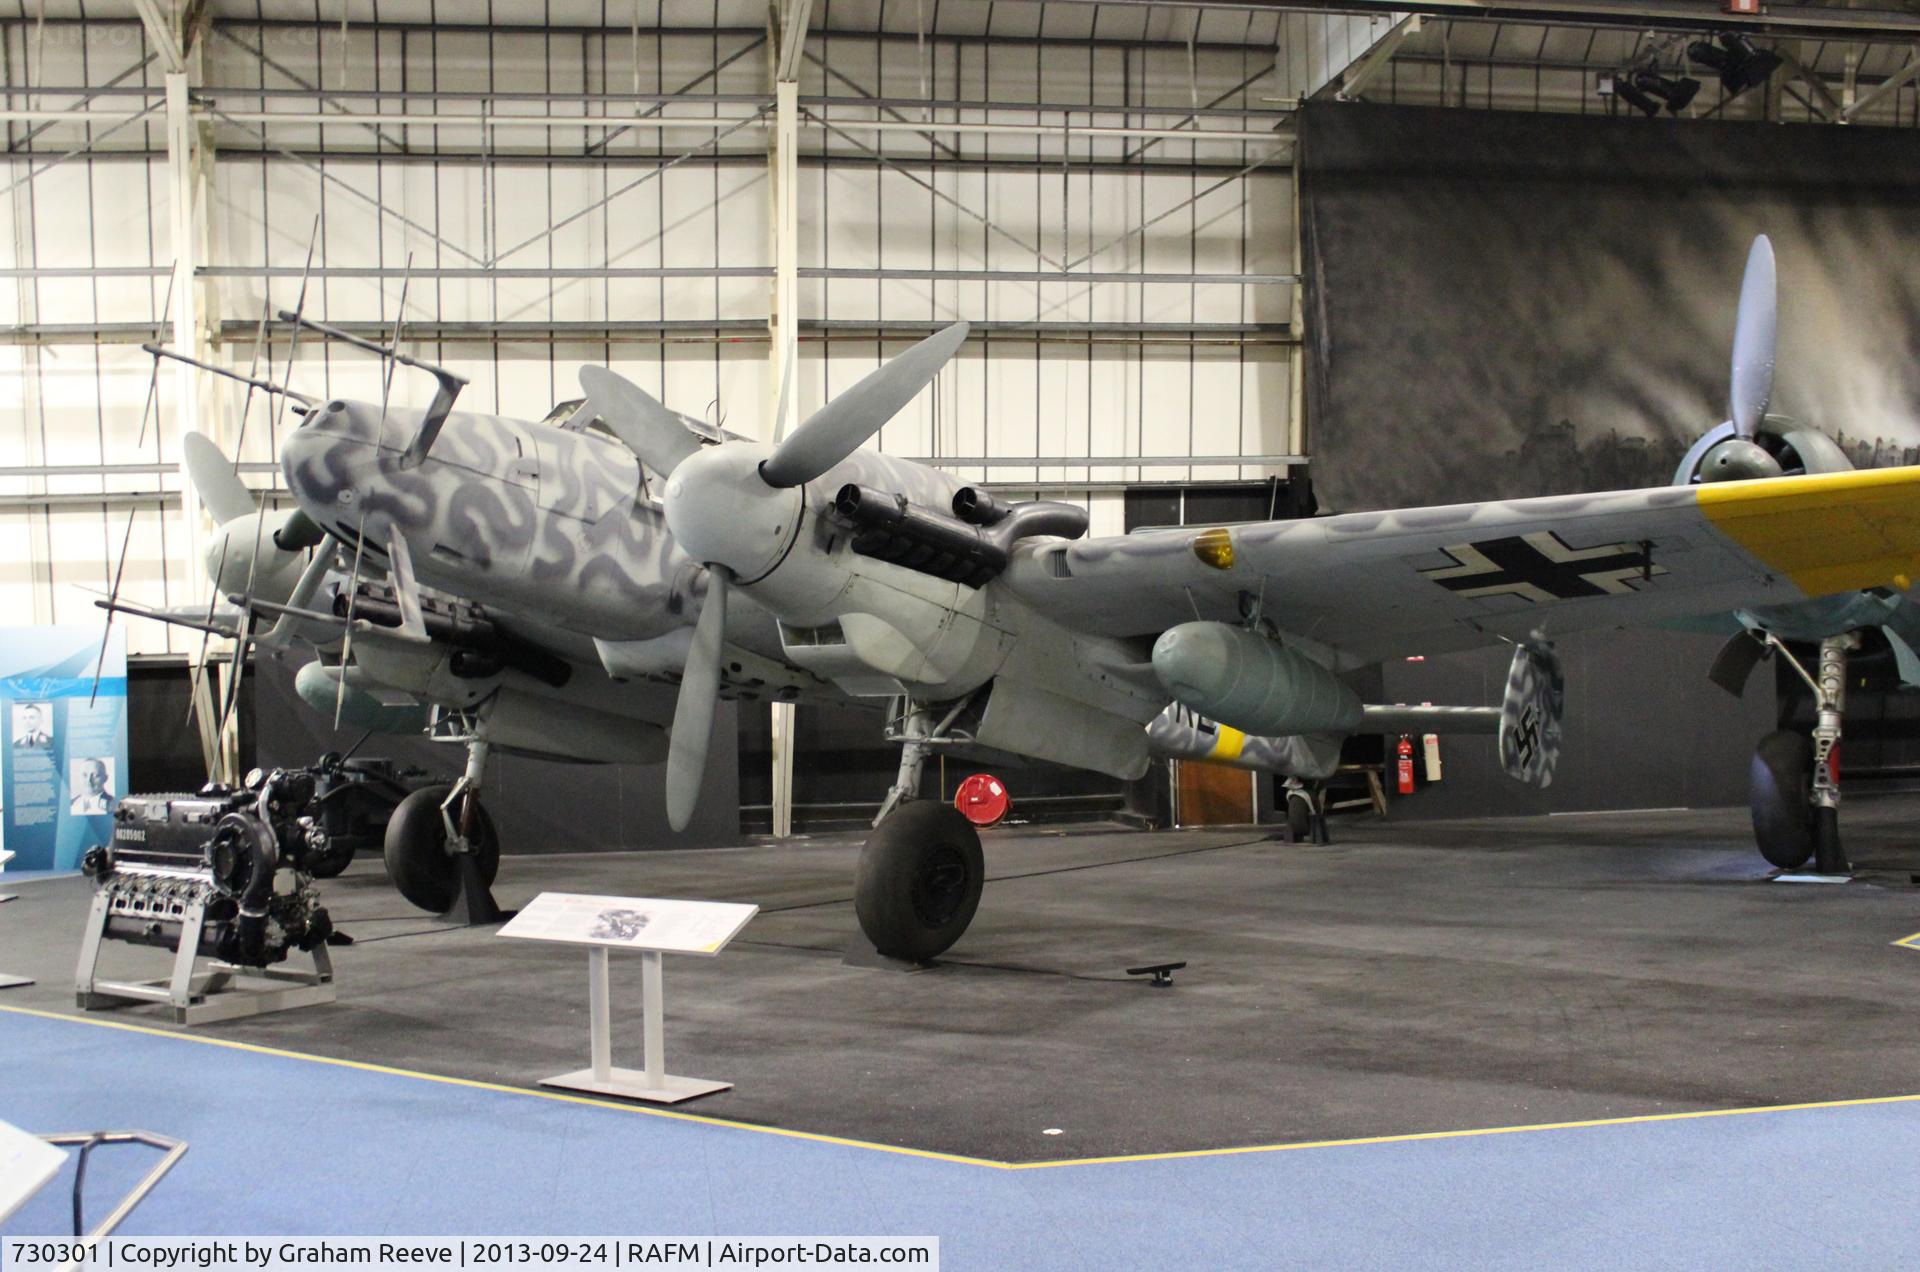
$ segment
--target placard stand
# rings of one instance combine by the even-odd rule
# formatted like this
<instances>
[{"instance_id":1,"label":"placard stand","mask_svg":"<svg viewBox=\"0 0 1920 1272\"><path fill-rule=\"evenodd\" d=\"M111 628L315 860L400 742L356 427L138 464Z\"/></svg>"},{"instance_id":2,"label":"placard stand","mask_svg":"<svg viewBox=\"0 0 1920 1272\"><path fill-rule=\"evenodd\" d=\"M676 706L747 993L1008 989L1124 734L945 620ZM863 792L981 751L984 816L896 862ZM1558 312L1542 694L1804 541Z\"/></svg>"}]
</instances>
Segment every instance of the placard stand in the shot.
<instances>
[{"instance_id":1,"label":"placard stand","mask_svg":"<svg viewBox=\"0 0 1920 1272\"><path fill-rule=\"evenodd\" d=\"M540 1085L660 1103L678 1103L731 1088L733 1083L672 1075L665 1072L664 1047L663 954L656 950L641 950L643 1013L643 1070L614 1067L611 1062L609 950L604 946L593 946L587 950L590 1017L590 1067L541 1080Z\"/></svg>"},{"instance_id":2,"label":"placard stand","mask_svg":"<svg viewBox=\"0 0 1920 1272\"><path fill-rule=\"evenodd\" d=\"M540 1080L541 1086L671 1105L731 1088L731 1083L667 1074L664 1057L664 952L713 957L721 951L759 910L752 904L546 892L539 894L498 931L501 937L563 943L587 947L590 1033L590 1066ZM610 948L629 949L641 955L644 1069L636 1070L612 1065L609 953Z\"/></svg>"},{"instance_id":3,"label":"placard stand","mask_svg":"<svg viewBox=\"0 0 1920 1272\"><path fill-rule=\"evenodd\" d=\"M30 977L0 972L0 989L30 986L35 983ZM13 859L16 854L10 851L0 850L0 866ZM16 900L16 894L0 894L0 903Z\"/></svg>"}]
</instances>

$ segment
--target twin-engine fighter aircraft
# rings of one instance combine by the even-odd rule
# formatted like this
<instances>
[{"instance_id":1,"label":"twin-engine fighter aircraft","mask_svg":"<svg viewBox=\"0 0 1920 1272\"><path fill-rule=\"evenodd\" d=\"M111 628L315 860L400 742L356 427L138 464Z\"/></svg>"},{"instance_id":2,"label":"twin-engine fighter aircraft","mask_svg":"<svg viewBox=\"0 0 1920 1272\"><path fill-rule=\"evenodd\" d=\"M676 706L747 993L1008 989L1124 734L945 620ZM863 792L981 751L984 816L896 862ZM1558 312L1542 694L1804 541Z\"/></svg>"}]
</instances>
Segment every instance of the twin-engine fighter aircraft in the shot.
<instances>
[{"instance_id":1,"label":"twin-engine fighter aircraft","mask_svg":"<svg viewBox=\"0 0 1920 1272\"><path fill-rule=\"evenodd\" d=\"M636 453L610 435L585 399L561 404L539 422L451 410L457 391L444 391L427 411L345 400L301 401L304 421L283 446L287 482L299 505L290 511L261 510L214 443L196 433L186 439L187 474L217 524L204 561L218 593L238 610L162 613L109 599L108 607L189 625L278 651L303 643L319 655L298 670L295 688L310 706L340 723L393 734L423 731L468 748L463 779L418 793L388 824L388 873L410 902L443 911L460 897L459 853L471 855L485 884L496 875L500 843L480 799L492 747L558 760L656 762L666 757L675 698L709 586L708 571L675 546ZM792 659L770 614L748 601L726 614L716 692L739 700L840 700L844 689ZM1339 738L1248 738L1169 706L1146 743L1160 756L1231 762L1307 782L1325 778L1338 758ZM1446 732L1493 732L1499 709L1369 707L1366 725ZM1532 732L1507 771L1541 784L1550 774L1559 705L1542 699L1523 713ZM1053 503L995 510L1005 518L1079 534L1085 511ZM698 421L656 408L690 448L727 439ZM587 367L582 379L600 394L622 391L609 372ZM297 326L340 337L331 327L288 313ZM991 495L969 488L966 499L993 509ZM414 361L447 388L451 374ZM262 620L265 631L241 623L240 613Z\"/></svg>"},{"instance_id":2,"label":"twin-engine fighter aircraft","mask_svg":"<svg viewBox=\"0 0 1920 1272\"><path fill-rule=\"evenodd\" d=\"M1133 779L1149 764L1147 725L1172 700L1253 736L1344 734L1363 727L1364 706L1335 673L1395 656L1544 640L1554 634L1793 603L1854 589L1904 585L1920 561L1920 468L1578 495L1062 541L1081 532L1052 504L995 505L930 467L857 449L931 380L966 338L964 322L929 337L826 405L779 443L703 442L644 392L601 369L582 371L591 404L610 429L665 480L660 502L677 547L710 571L671 726L667 796L672 821L684 825L698 800L731 600L738 593L775 616L787 660L854 695L897 698L888 736L902 744L901 769L860 862L855 910L880 952L924 960L951 946L973 918L985 876L977 833L954 809L912 798L935 748L963 741ZM286 442L289 485L311 486L301 467L329 432L361 440L361 459L333 479L350 505L400 461L405 439L321 414Z\"/></svg>"},{"instance_id":3,"label":"twin-engine fighter aircraft","mask_svg":"<svg viewBox=\"0 0 1920 1272\"><path fill-rule=\"evenodd\" d=\"M1085 510L1041 501L1008 505L939 471L857 448L933 379L967 335L958 323L883 366L772 445L705 430L602 367L582 369L586 403L553 426L452 410L458 379L383 348L382 355L433 372L443 389L426 412L341 400L311 404L282 447L283 470L300 509L283 527L295 552L318 528L339 545L307 565L283 603L260 593L288 569L250 567L241 609L338 641L338 658L302 672L343 711L348 691L401 691L452 716L469 745L469 774L446 798L432 843L403 851L422 872L485 835L475 796L489 744L598 760L667 757L670 821L687 826L699 795L716 696L833 694L890 702L887 736L902 745L902 765L860 861L855 906L863 929L883 953L925 960L958 940L977 908L984 872L977 833L953 808L916 799L925 760L941 746L972 746L1138 778L1153 752L1146 725L1174 703L1251 736L1322 741L1369 727L1367 710L1336 673L1400 655L1506 642L1541 652L1555 633L1745 611L1906 582L1920 556L1920 470L1905 469L1571 496L1085 539ZM1503 764L1544 783L1558 738L1559 675L1546 656L1517 656L1500 730ZM332 567L347 575L330 609L310 609Z\"/></svg>"},{"instance_id":4,"label":"twin-engine fighter aircraft","mask_svg":"<svg viewBox=\"0 0 1920 1272\"><path fill-rule=\"evenodd\" d=\"M1913 570L1904 564L1861 590L1844 590L1813 580L1809 586L1830 593L1810 602L1756 605L1739 609L1731 617L1738 629L1715 662L1710 678L1736 697L1742 694L1756 664L1776 649L1812 691L1817 716L1812 737L1785 729L1766 734L1756 749L1751 768L1750 800L1756 843L1768 862L1786 871L1813 859L1820 874L1844 874L1849 868L1837 828L1840 793L1838 774L1848 657L1875 633L1892 650L1902 682L1920 686L1920 617L1912 594ZM1684 457L1673 480L1679 485L1854 473L1854 466L1840 446L1823 432L1767 410L1772 393L1777 322L1776 262L1770 241L1762 234L1752 243L1740 295L1732 357L1729 419L1702 435ZM1784 645L1788 641L1818 644L1818 664L1811 673Z\"/></svg>"}]
</instances>

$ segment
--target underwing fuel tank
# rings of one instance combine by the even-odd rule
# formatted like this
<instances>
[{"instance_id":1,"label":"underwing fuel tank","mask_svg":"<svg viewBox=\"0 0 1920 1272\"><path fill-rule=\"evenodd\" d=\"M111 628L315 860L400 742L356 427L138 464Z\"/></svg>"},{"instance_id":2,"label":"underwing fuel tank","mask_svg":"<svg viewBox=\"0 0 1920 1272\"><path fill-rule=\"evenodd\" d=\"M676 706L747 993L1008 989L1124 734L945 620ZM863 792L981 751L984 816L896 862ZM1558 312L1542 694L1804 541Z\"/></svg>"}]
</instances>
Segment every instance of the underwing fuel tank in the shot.
<instances>
[{"instance_id":1,"label":"underwing fuel tank","mask_svg":"<svg viewBox=\"0 0 1920 1272\"><path fill-rule=\"evenodd\" d=\"M1151 656L1157 676L1174 700L1202 715L1253 735L1349 734L1362 725L1363 707L1356 693L1325 667L1257 632L1223 623L1199 621L1173 627L1159 636Z\"/></svg>"}]
</instances>

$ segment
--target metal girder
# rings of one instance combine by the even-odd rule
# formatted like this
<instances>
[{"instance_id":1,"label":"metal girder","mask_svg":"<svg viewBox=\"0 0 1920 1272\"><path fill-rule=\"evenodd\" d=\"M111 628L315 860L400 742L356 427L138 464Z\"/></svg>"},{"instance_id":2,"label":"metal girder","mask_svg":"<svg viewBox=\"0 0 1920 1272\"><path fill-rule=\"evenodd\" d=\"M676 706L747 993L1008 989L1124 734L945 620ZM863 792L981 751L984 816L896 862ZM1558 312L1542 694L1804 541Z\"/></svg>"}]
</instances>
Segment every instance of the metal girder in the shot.
<instances>
[{"instance_id":1,"label":"metal girder","mask_svg":"<svg viewBox=\"0 0 1920 1272\"><path fill-rule=\"evenodd\" d=\"M1886 98L1914 81L1920 74L1920 46L1916 46L1907 63L1901 69L1864 92L1842 110L1841 117L1844 122L1849 122L1870 110Z\"/></svg>"},{"instance_id":2,"label":"metal girder","mask_svg":"<svg viewBox=\"0 0 1920 1272\"><path fill-rule=\"evenodd\" d=\"M157 0L134 0L135 8L168 74L184 74L187 70L184 46L184 32L176 30L172 21L161 11Z\"/></svg>"},{"instance_id":3,"label":"metal girder","mask_svg":"<svg viewBox=\"0 0 1920 1272\"><path fill-rule=\"evenodd\" d=\"M406 330L410 340L485 343L746 343L769 336L764 318L746 318L601 321L493 321L410 322ZM1274 344L1295 343L1287 323L1000 321L973 321L974 338L1097 344L1167 343ZM140 344L154 338L152 323L61 323L0 326L0 345ZM935 320L834 319L800 322L803 340L910 340L925 337L946 324ZM212 335L215 343L246 346L258 340L258 325L254 321L228 320ZM357 334L383 338L391 336L390 322L349 320L334 324ZM274 324L267 332L270 341L284 342L291 328Z\"/></svg>"},{"instance_id":4,"label":"metal girder","mask_svg":"<svg viewBox=\"0 0 1920 1272\"><path fill-rule=\"evenodd\" d=\"M200 267L198 277L353 279L471 280L480 279L589 279L766 278L778 274L773 266L605 267L550 267L516 268L450 267L407 270L403 267L363 266L318 267L225 265ZM812 280L1019 283L1074 283L1265 286L1298 283L1298 274L1110 271L1071 271L914 268L797 267L797 277ZM0 269L0 278L163 276L170 271L156 267L48 268Z\"/></svg>"},{"instance_id":5,"label":"metal girder","mask_svg":"<svg viewBox=\"0 0 1920 1272\"><path fill-rule=\"evenodd\" d=\"M1359 101L1368 88L1394 59L1406 39L1420 31L1423 18L1418 14L1411 14L1392 27L1349 71L1334 96L1341 101Z\"/></svg>"},{"instance_id":6,"label":"metal girder","mask_svg":"<svg viewBox=\"0 0 1920 1272\"><path fill-rule=\"evenodd\" d=\"M544 240L552 238L557 232L670 170L701 151L714 147L731 135L761 120L763 112L742 120L693 147L650 169L644 174L552 223L524 240L494 254L485 263L490 269L502 260Z\"/></svg>"},{"instance_id":7,"label":"metal girder","mask_svg":"<svg viewBox=\"0 0 1920 1272\"><path fill-rule=\"evenodd\" d=\"M803 48L811 14L812 0L788 0L782 20L781 39L776 68L776 80L790 82L796 81Z\"/></svg>"},{"instance_id":8,"label":"metal girder","mask_svg":"<svg viewBox=\"0 0 1920 1272\"><path fill-rule=\"evenodd\" d=\"M1781 59L1783 66L1809 90L1812 98L1803 100L1811 111L1828 122L1841 122L1845 114L1845 107L1814 71L1794 53L1783 45L1776 45L1773 50Z\"/></svg>"},{"instance_id":9,"label":"metal girder","mask_svg":"<svg viewBox=\"0 0 1920 1272\"><path fill-rule=\"evenodd\" d=\"M1920 12L1897 9L1854 9L1805 4L1770 4L1757 16L1733 15L1694 0L1416 0L1410 3L1399 0L1197 0L1194 7L1248 11L1301 10L1362 14L1410 12L1433 17L1519 22L1545 22L1559 25L1697 31L1739 30L1757 34L1845 39L1912 38L1920 33ZM1165 0L1100 0L1109 5L1162 7Z\"/></svg>"},{"instance_id":10,"label":"metal girder","mask_svg":"<svg viewBox=\"0 0 1920 1272\"><path fill-rule=\"evenodd\" d=\"M99 143L140 121L148 119L161 109L163 103L155 102L138 113L102 130L77 147L72 148L37 166L30 167L29 171L4 187L0 187L0 197L8 194L18 187L30 182L47 171L74 158L93 152Z\"/></svg>"}]
</instances>

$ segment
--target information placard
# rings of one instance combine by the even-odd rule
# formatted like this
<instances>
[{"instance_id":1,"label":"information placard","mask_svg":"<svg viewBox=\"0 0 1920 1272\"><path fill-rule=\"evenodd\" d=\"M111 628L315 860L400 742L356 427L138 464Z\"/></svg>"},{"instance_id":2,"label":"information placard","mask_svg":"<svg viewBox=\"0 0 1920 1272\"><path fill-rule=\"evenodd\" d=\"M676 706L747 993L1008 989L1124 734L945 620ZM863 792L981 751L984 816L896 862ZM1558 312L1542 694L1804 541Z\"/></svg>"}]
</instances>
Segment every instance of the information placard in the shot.
<instances>
[{"instance_id":1,"label":"information placard","mask_svg":"<svg viewBox=\"0 0 1920 1272\"><path fill-rule=\"evenodd\" d=\"M113 809L128 777L125 630L112 628L103 647L101 627L54 626L23 629L0 629L0 726L7 730L0 751L0 836L22 870L73 870L90 847L110 842Z\"/></svg>"},{"instance_id":2,"label":"information placard","mask_svg":"<svg viewBox=\"0 0 1920 1272\"><path fill-rule=\"evenodd\" d=\"M636 950L703 955L716 955L759 912L757 904L543 892L500 929L499 936Z\"/></svg>"}]
</instances>

